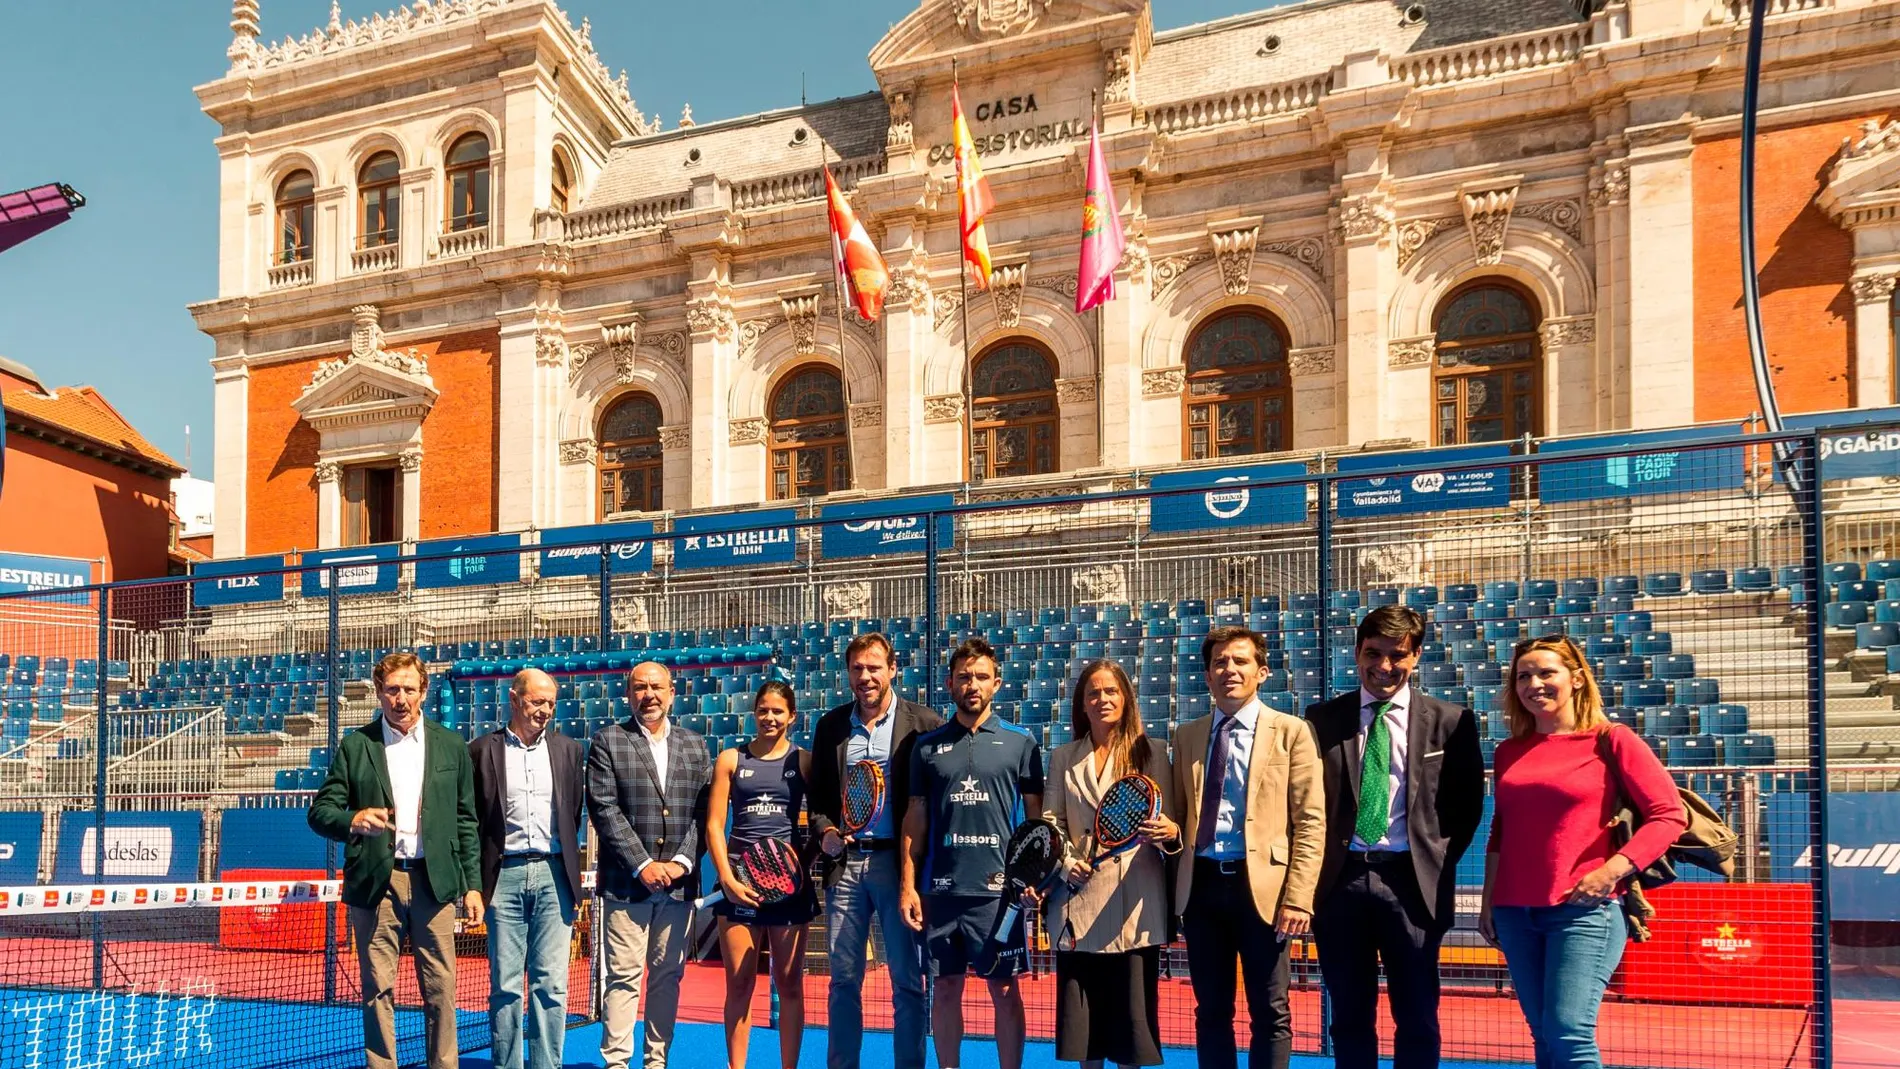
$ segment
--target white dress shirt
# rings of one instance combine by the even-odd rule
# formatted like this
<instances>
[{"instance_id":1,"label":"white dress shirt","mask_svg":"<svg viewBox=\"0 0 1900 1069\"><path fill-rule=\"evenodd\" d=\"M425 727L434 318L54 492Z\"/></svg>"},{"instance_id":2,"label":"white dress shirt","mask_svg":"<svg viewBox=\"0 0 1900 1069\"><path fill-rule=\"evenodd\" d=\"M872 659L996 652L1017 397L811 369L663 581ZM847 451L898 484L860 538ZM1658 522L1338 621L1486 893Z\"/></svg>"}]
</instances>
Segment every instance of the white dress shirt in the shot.
<instances>
[{"instance_id":1,"label":"white dress shirt","mask_svg":"<svg viewBox=\"0 0 1900 1069\"><path fill-rule=\"evenodd\" d=\"M648 741L658 781L664 786L667 782L669 751L671 734L670 721L662 720L662 733L656 734L647 728L646 724L636 718L636 724ZM689 874L693 871L692 859L684 854L677 854L669 860L681 866ZM636 875L653 862L650 858L636 870Z\"/></svg>"},{"instance_id":2,"label":"white dress shirt","mask_svg":"<svg viewBox=\"0 0 1900 1069\"><path fill-rule=\"evenodd\" d=\"M1389 813L1390 819L1384 837L1370 844L1356 833L1351 844L1351 850L1405 851L1409 849L1407 815L1407 761L1409 749L1409 703L1412 692L1408 685L1388 700L1392 703L1384 715L1390 743L1390 756L1388 764ZM1359 691L1360 702L1359 739L1362 761L1372 722L1374 704L1381 700L1371 695L1362 687Z\"/></svg>"},{"instance_id":3,"label":"white dress shirt","mask_svg":"<svg viewBox=\"0 0 1900 1069\"><path fill-rule=\"evenodd\" d=\"M504 854L534 853L555 854L561 852L554 828L554 788L548 739L545 731L529 746L511 728L505 729L505 786L504 813L505 823Z\"/></svg>"},{"instance_id":4,"label":"white dress shirt","mask_svg":"<svg viewBox=\"0 0 1900 1069\"><path fill-rule=\"evenodd\" d=\"M1244 830L1251 754L1259 718L1271 712L1256 697L1230 716L1216 708L1211 727L1204 776L1209 777L1220 776L1219 800L1212 844L1198 855L1219 860L1234 860L1244 858L1246 854ZM1229 730L1229 744L1225 768L1212 768L1214 747L1223 723L1231 718L1235 722Z\"/></svg>"},{"instance_id":5,"label":"white dress shirt","mask_svg":"<svg viewBox=\"0 0 1900 1069\"><path fill-rule=\"evenodd\" d=\"M419 815L425 768L424 718L419 716L409 732L398 732L385 717L383 724L385 753L393 796L395 835L395 857L403 859L417 859L423 857L423 844L420 836Z\"/></svg>"}]
</instances>

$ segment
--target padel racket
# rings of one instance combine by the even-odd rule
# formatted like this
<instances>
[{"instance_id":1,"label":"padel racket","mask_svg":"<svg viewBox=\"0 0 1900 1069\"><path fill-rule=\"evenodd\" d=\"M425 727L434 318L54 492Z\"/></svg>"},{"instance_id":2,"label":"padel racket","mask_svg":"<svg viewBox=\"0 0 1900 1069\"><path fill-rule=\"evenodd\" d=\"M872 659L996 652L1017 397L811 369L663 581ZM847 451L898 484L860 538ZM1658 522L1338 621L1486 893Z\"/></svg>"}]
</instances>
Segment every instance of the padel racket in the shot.
<instances>
[{"instance_id":1,"label":"padel racket","mask_svg":"<svg viewBox=\"0 0 1900 1069\"><path fill-rule=\"evenodd\" d=\"M1021 911L1023 896L1029 890L1042 891L1052 884L1061 867L1063 838L1054 823L1045 819L1025 821L1014 831L1006 847L1002 900L1006 908L991 939L992 944L1006 944L1012 936Z\"/></svg>"},{"instance_id":2,"label":"padel racket","mask_svg":"<svg viewBox=\"0 0 1900 1069\"><path fill-rule=\"evenodd\" d=\"M751 843L729 860L735 880L758 894L762 906L777 903L797 893L803 884L804 875L800 857L792 845L781 840L768 838ZM694 908L698 909L727 900L723 890L717 890L695 901Z\"/></svg>"},{"instance_id":3,"label":"padel racket","mask_svg":"<svg viewBox=\"0 0 1900 1069\"><path fill-rule=\"evenodd\" d=\"M1161 809L1160 787L1153 779L1142 773L1129 773L1111 783L1101 798L1093 826L1093 837L1098 851L1090 862L1093 866L1114 855L1140 845L1139 831L1142 824L1159 816Z\"/></svg>"},{"instance_id":4,"label":"padel racket","mask_svg":"<svg viewBox=\"0 0 1900 1069\"><path fill-rule=\"evenodd\" d=\"M856 836L877 823L883 812L885 804L885 779L881 766L875 761L859 760L846 769L841 783L842 805L841 809L842 829L845 835Z\"/></svg>"}]
</instances>

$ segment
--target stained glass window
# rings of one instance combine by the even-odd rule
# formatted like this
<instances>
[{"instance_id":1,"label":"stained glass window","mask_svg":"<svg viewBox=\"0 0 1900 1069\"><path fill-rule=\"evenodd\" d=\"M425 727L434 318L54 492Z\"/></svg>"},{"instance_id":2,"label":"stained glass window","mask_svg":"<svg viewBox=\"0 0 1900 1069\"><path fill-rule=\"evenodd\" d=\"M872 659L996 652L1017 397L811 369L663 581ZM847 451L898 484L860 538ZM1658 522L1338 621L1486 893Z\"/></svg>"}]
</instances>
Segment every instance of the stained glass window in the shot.
<instances>
[{"instance_id":1,"label":"stained glass window","mask_svg":"<svg viewBox=\"0 0 1900 1069\"><path fill-rule=\"evenodd\" d=\"M616 512L639 511L660 511L663 507L663 452L659 432L662 416L659 404L651 395L634 392L617 401L601 420L599 452L600 514L603 518Z\"/></svg>"},{"instance_id":2,"label":"stained glass window","mask_svg":"<svg viewBox=\"0 0 1900 1069\"><path fill-rule=\"evenodd\" d=\"M1018 340L1001 344L978 357L972 369L972 400L970 476L973 481L1056 472L1060 463L1054 359L1040 346Z\"/></svg>"},{"instance_id":3,"label":"stained glass window","mask_svg":"<svg viewBox=\"0 0 1900 1069\"><path fill-rule=\"evenodd\" d=\"M771 420L768 436L768 470L771 499L780 500L827 494L851 486L845 400L842 382L835 368L814 364L791 373L774 391L769 408Z\"/></svg>"},{"instance_id":4,"label":"stained glass window","mask_svg":"<svg viewBox=\"0 0 1900 1069\"><path fill-rule=\"evenodd\" d=\"M314 219L314 181L310 172L301 170L292 173L279 184L275 198L279 235L275 260L280 264L306 261L312 258Z\"/></svg>"},{"instance_id":5,"label":"stained glass window","mask_svg":"<svg viewBox=\"0 0 1900 1069\"><path fill-rule=\"evenodd\" d=\"M1541 435L1541 366L1537 312L1528 297L1513 287L1487 280L1456 292L1441 306L1436 321L1436 354L1433 392L1434 432L1440 445L1509 441L1526 434Z\"/></svg>"},{"instance_id":6,"label":"stained glass window","mask_svg":"<svg viewBox=\"0 0 1900 1069\"><path fill-rule=\"evenodd\" d=\"M1272 318L1254 309L1239 309L1218 314L1197 329L1186 348L1185 453L1190 460L1273 452L1290 448L1290 389L1284 328Z\"/></svg>"}]
</instances>

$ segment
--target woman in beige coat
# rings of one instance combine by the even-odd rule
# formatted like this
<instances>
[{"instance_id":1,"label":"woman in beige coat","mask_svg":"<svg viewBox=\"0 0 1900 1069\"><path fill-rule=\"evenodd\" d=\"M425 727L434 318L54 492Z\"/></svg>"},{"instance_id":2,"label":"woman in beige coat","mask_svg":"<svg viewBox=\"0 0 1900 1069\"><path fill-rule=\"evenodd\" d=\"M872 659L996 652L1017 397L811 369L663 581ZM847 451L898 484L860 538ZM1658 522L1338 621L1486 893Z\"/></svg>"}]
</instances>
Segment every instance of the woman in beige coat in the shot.
<instances>
[{"instance_id":1,"label":"woman in beige coat","mask_svg":"<svg viewBox=\"0 0 1900 1069\"><path fill-rule=\"evenodd\" d=\"M1157 1010L1160 955L1168 939L1168 897L1164 855L1180 850L1179 810L1164 743L1146 738L1134 709L1134 690L1123 668L1101 659L1084 667L1071 693L1074 740L1052 752L1044 814L1063 831L1067 880L1052 897L1048 924L1057 958L1057 1058L1097 1069L1107 1060L1123 1066L1159 1065L1162 1061ZM1142 771L1162 788L1162 815L1143 825L1141 844L1090 865L1098 850L1092 834L1097 804L1109 784L1131 771Z\"/></svg>"}]
</instances>

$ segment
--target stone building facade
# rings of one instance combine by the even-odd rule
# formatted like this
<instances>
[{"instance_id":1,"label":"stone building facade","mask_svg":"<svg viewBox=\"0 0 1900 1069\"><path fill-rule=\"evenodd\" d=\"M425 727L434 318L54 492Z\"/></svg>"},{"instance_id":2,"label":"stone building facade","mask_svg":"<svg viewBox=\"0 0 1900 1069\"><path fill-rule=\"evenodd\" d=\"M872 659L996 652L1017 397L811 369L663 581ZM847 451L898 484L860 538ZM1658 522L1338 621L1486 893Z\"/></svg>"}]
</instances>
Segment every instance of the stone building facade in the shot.
<instances>
[{"instance_id":1,"label":"stone building facade","mask_svg":"<svg viewBox=\"0 0 1900 1069\"><path fill-rule=\"evenodd\" d=\"M221 130L220 294L192 311L215 342L219 556L586 523L613 516L975 482L1103 482L1141 469L1405 441L1434 445L1738 420L1755 408L1739 304L1736 192L1745 3L1738 0L1314 0L1156 34L1149 0L926 0L869 54L875 93L722 121L663 125L640 111L579 28L548 0L431 0L273 45L257 41L257 0L236 0L229 73L197 91ZM1767 339L1786 411L1882 406L1894 401L1893 294L1900 271L1900 4L1889 0L1774 0L1767 30L1757 216ZM1129 243L1113 303L1081 317L1072 312L1084 159L1092 106L1097 108ZM880 322L838 315L819 166L831 166L891 266L895 286ZM953 69L998 207L987 226L996 268L985 286L962 286L949 147Z\"/></svg>"}]
</instances>

